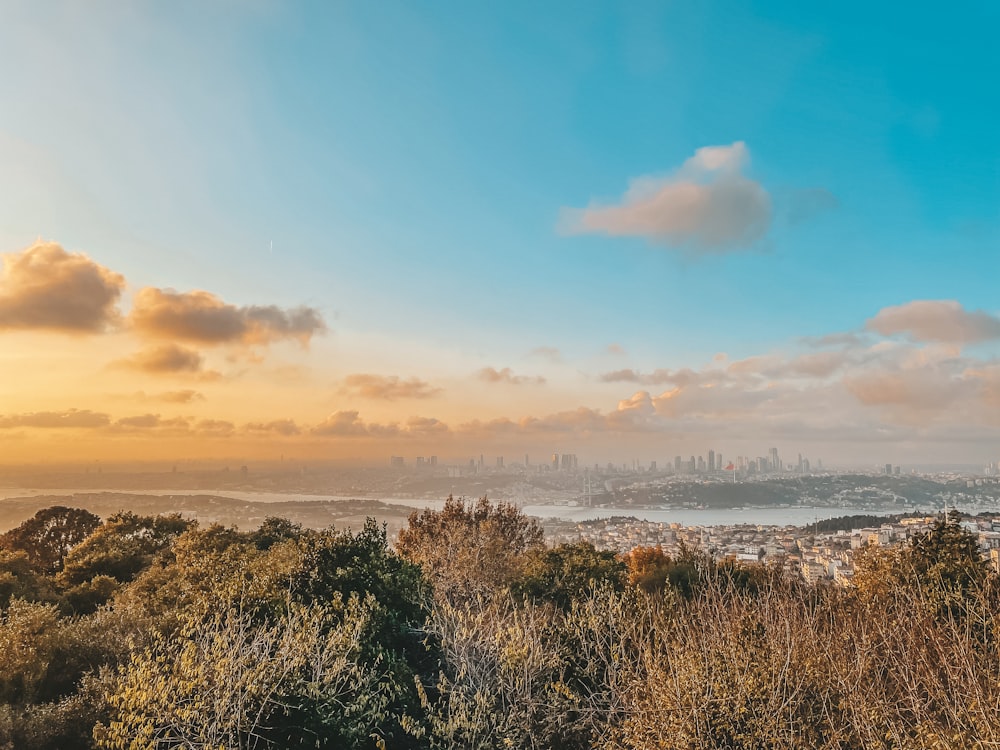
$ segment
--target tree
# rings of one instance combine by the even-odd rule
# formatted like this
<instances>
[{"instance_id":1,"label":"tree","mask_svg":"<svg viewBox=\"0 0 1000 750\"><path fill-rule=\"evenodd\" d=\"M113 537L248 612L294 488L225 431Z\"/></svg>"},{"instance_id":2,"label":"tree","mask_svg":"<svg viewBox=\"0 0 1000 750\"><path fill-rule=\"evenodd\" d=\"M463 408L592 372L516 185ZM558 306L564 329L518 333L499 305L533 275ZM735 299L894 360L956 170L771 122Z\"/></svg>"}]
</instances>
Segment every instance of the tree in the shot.
<instances>
[{"instance_id":1,"label":"tree","mask_svg":"<svg viewBox=\"0 0 1000 750\"><path fill-rule=\"evenodd\" d=\"M401 555L422 568L438 593L469 596L507 585L518 573L524 553L543 548L543 531L536 521L524 515L516 506L501 502L493 505L485 496L473 503L449 496L442 510L413 511L408 520L408 526L401 530L395 547Z\"/></svg>"},{"instance_id":2,"label":"tree","mask_svg":"<svg viewBox=\"0 0 1000 750\"><path fill-rule=\"evenodd\" d=\"M51 575L62 570L65 558L72 549L86 539L101 524L101 518L84 509L55 506L38 511L31 519L0 536L0 547L12 550L21 550L27 553L30 562L38 571Z\"/></svg>"},{"instance_id":3,"label":"tree","mask_svg":"<svg viewBox=\"0 0 1000 750\"><path fill-rule=\"evenodd\" d=\"M123 511L113 515L67 555L58 578L60 583L65 586L84 583L97 576L107 576L121 583L130 582L143 570L151 564L156 555L166 548L181 534L193 526L193 522L183 518L178 514L154 516L140 516L131 512Z\"/></svg>"},{"instance_id":4,"label":"tree","mask_svg":"<svg viewBox=\"0 0 1000 750\"><path fill-rule=\"evenodd\" d=\"M564 544L548 549L536 549L526 553L521 574L512 584L512 591L537 601L550 601L563 608L588 595L598 586L607 586L619 592L624 587L626 576L626 565L615 552L598 550L589 542L583 541L572 544Z\"/></svg>"},{"instance_id":5,"label":"tree","mask_svg":"<svg viewBox=\"0 0 1000 750\"><path fill-rule=\"evenodd\" d=\"M51 602L56 598L51 579L39 573L29 560L27 553L23 551L9 551L0 549L0 613L14 597L35 602Z\"/></svg>"}]
</instances>

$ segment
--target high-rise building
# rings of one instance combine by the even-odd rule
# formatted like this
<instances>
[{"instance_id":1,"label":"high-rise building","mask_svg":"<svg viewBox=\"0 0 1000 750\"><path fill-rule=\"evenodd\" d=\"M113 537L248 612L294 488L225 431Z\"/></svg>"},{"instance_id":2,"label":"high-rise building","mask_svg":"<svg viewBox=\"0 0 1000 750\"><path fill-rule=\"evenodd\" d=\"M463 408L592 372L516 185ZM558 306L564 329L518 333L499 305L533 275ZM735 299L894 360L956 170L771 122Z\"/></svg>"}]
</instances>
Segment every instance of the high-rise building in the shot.
<instances>
[{"instance_id":1,"label":"high-rise building","mask_svg":"<svg viewBox=\"0 0 1000 750\"><path fill-rule=\"evenodd\" d=\"M556 453L553 453L551 459L551 467L554 471L559 469L560 456Z\"/></svg>"},{"instance_id":2,"label":"high-rise building","mask_svg":"<svg viewBox=\"0 0 1000 750\"><path fill-rule=\"evenodd\" d=\"M886 463L888 464L885 464L884 472L887 476L892 474L892 465L891 463Z\"/></svg>"},{"instance_id":3,"label":"high-rise building","mask_svg":"<svg viewBox=\"0 0 1000 750\"><path fill-rule=\"evenodd\" d=\"M499 470L500 469L504 468L504 460L503 456L500 456L496 458L496 466Z\"/></svg>"},{"instance_id":4,"label":"high-rise building","mask_svg":"<svg viewBox=\"0 0 1000 750\"><path fill-rule=\"evenodd\" d=\"M395 467L404 467L404 458L400 456L390 456L390 466Z\"/></svg>"},{"instance_id":5,"label":"high-rise building","mask_svg":"<svg viewBox=\"0 0 1000 750\"><path fill-rule=\"evenodd\" d=\"M418 456L415 460L416 467L421 468L424 466L425 462L425 458L422 456Z\"/></svg>"},{"instance_id":6,"label":"high-rise building","mask_svg":"<svg viewBox=\"0 0 1000 750\"><path fill-rule=\"evenodd\" d=\"M713 449L709 449L708 453L707 466L707 470L710 472L714 471L716 467L715 462L715 453Z\"/></svg>"},{"instance_id":7,"label":"high-rise building","mask_svg":"<svg viewBox=\"0 0 1000 750\"><path fill-rule=\"evenodd\" d=\"M783 468L778 453L777 448L771 447L768 454L770 468L775 471L779 471Z\"/></svg>"},{"instance_id":8,"label":"high-rise building","mask_svg":"<svg viewBox=\"0 0 1000 750\"><path fill-rule=\"evenodd\" d=\"M432 455L430 458L430 464L433 468L433 466L437 466L438 461L438 457L436 455Z\"/></svg>"},{"instance_id":9,"label":"high-rise building","mask_svg":"<svg viewBox=\"0 0 1000 750\"><path fill-rule=\"evenodd\" d=\"M674 468L676 472L680 472L682 469L683 460L681 456L677 455L674 460Z\"/></svg>"},{"instance_id":10,"label":"high-rise building","mask_svg":"<svg viewBox=\"0 0 1000 750\"><path fill-rule=\"evenodd\" d=\"M657 470L657 463L654 459L654 461L651 461L650 466L649 468L650 472L656 472Z\"/></svg>"},{"instance_id":11,"label":"high-rise building","mask_svg":"<svg viewBox=\"0 0 1000 750\"><path fill-rule=\"evenodd\" d=\"M577 458L575 454L563 454L560 459L560 468L564 471L569 471L577 469Z\"/></svg>"}]
</instances>

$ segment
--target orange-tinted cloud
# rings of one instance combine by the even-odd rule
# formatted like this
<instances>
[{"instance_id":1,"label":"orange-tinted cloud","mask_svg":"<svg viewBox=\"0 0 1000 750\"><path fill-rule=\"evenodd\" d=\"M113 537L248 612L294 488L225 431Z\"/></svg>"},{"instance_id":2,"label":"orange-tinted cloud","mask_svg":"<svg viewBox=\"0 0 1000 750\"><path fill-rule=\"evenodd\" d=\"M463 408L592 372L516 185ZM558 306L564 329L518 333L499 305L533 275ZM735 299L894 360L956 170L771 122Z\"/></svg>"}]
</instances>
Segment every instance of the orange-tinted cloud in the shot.
<instances>
[{"instance_id":1,"label":"orange-tinted cloud","mask_svg":"<svg viewBox=\"0 0 1000 750\"><path fill-rule=\"evenodd\" d=\"M226 344L267 344L282 340L296 340L306 345L312 337L325 331L326 326L319 312L313 308L302 306L286 310L275 306L238 306L226 303L216 296L206 291L178 292L172 290L147 287L136 293L129 319L133 329L145 336L170 339L177 339L211 345Z\"/></svg>"},{"instance_id":2,"label":"orange-tinted cloud","mask_svg":"<svg viewBox=\"0 0 1000 750\"><path fill-rule=\"evenodd\" d=\"M1000 339L1000 318L983 311L966 311L959 302L952 300L917 300L902 305L883 308L876 316L867 321L866 327L885 336L903 334L915 341L966 344Z\"/></svg>"},{"instance_id":3,"label":"orange-tinted cloud","mask_svg":"<svg viewBox=\"0 0 1000 750\"><path fill-rule=\"evenodd\" d=\"M485 367L477 372L477 377L484 382L497 384L520 385L531 384L540 385L546 382L545 378L541 376L531 376L515 375L510 367L506 367L499 370L492 367Z\"/></svg>"},{"instance_id":4,"label":"orange-tinted cloud","mask_svg":"<svg viewBox=\"0 0 1000 750\"><path fill-rule=\"evenodd\" d=\"M193 401L204 400L204 395L197 391L189 389L168 391L150 395L150 399L170 403L189 403Z\"/></svg>"},{"instance_id":5,"label":"orange-tinted cloud","mask_svg":"<svg viewBox=\"0 0 1000 750\"><path fill-rule=\"evenodd\" d=\"M675 174L665 178L645 177L634 180L618 205L593 204L586 209L564 211L562 224L570 233L599 233L614 236L639 236L666 245L688 247L703 251L719 251L752 244L766 234L771 222L771 201L767 192L760 184L740 174L749 160L749 151L742 141L730 145L700 148Z\"/></svg>"},{"instance_id":6,"label":"orange-tinted cloud","mask_svg":"<svg viewBox=\"0 0 1000 750\"><path fill-rule=\"evenodd\" d=\"M86 428L106 427L111 421L109 415L88 410L81 410L71 409L63 411L47 411L0 416L0 428L17 428L22 427L43 429Z\"/></svg>"},{"instance_id":7,"label":"orange-tinted cloud","mask_svg":"<svg viewBox=\"0 0 1000 750\"><path fill-rule=\"evenodd\" d=\"M440 393L441 389L432 386L428 383L417 378L402 379L397 376L384 376L375 374L360 373L349 375L344 378L342 391L351 395L371 399L393 400L402 399L424 399L432 397Z\"/></svg>"},{"instance_id":8,"label":"orange-tinted cloud","mask_svg":"<svg viewBox=\"0 0 1000 750\"><path fill-rule=\"evenodd\" d=\"M66 252L58 243L38 242L20 253L3 256L3 272L0 276L0 329L43 329L73 333L99 333L114 325L119 317L117 305L125 283L123 277L96 263L83 254Z\"/></svg>"},{"instance_id":9,"label":"orange-tinted cloud","mask_svg":"<svg viewBox=\"0 0 1000 750\"><path fill-rule=\"evenodd\" d=\"M301 430L297 424L291 419L280 419L267 422L248 423L244 427L245 430L252 433L265 433L276 434L284 436L291 436L300 434Z\"/></svg>"},{"instance_id":10,"label":"orange-tinted cloud","mask_svg":"<svg viewBox=\"0 0 1000 750\"><path fill-rule=\"evenodd\" d=\"M173 344L166 344L145 349L131 356L116 363L120 366L152 374L189 373L198 373L202 371L203 357L196 351Z\"/></svg>"}]
</instances>

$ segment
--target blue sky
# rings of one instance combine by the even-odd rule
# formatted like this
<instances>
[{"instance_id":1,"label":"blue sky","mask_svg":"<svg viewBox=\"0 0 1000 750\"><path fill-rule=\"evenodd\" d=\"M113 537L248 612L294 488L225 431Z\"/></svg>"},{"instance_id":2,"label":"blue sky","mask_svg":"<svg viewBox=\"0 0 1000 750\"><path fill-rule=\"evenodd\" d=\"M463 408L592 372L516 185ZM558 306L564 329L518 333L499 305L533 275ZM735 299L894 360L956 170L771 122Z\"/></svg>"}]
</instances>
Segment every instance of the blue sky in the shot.
<instances>
[{"instance_id":1,"label":"blue sky","mask_svg":"<svg viewBox=\"0 0 1000 750\"><path fill-rule=\"evenodd\" d=\"M220 3L11 3L0 35L0 123L0 252L19 253L41 236L123 275L132 288L205 289L234 305L312 306L322 313L329 330L304 357L297 349L286 355L333 383L353 372L447 380L449 426L480 398L511 419L577 406L607 412L631 393L624 382L613 392L600 378L607 370L702 369L720 352L731 361L777 353L790 358L802 352L801 337L859 331L884 308L925 300L958 302L964 314L1000 314L995 293L1000 235L1000 151L994 133L1000 103L997 5L970 2L942 8L733 2L663 3ZM710 213L693 233L664 224L678 186L731 185L737 197L762 196L761 229L721 242L705 240L729 214ZM929 341L905 327L888 334L916 346L958 346L946 382L986 366L985 405L991 410L998 336ZM458 382L481 364L546 378L549 394L492 396ZM663 190L652 230L636 229L626 190L643 176ZM316 397L330 409L359 411L397 422L399 404L353 404ZM720 172L691 164L705 147L724 147L732 158ZM989 421L970 436L988 457L998 420ZM559 367L528 354L539 347L559 349ZM710 421L723 430L724 412Z\"/></svg>"}]
</instances>

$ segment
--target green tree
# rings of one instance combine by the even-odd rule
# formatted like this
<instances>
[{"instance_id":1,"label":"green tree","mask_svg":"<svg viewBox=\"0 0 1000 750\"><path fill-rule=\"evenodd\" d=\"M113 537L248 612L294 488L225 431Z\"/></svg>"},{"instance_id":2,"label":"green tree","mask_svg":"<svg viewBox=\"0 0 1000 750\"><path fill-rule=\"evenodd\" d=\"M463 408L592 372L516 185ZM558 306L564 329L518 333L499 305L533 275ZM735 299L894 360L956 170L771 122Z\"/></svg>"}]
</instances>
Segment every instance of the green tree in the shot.
<instances>
[{"instance_id":1,"label":"green tree","mask_svg":"<svg viewBox=\"0 0 1000 750\"><path fill-rule=\"evenodd\" d=\"M88 537L101 524L101 518L86 510L61 506L54 506L40 511L17 527L0 536L0 548L24 551L35 569L52 576L62 570L64 561L69 552Z\"/></svg>"},{"instance_id":2,"label":"green tree","mask_svg":"<svg viewBox=\"0 0 1000 750\"><path fill-rule=\"evenodd\" d=\"M525 556L521 574L512 583L512 591L538 601L550 601L563 608L568 607L574 601L589 595L596 587L605 586L620 592L625 584L627 571L625 563L615 552L598 550L589 542L583 541L577 543L560 545L553 548L529 551Z\"/></svg>"},{"instance_id":3,"label":"green tree","mask_svg":"<svg viewBox=\"0 0 1000 750\"><path fill-rule=\"evenodd\" d=\"M130 582L143 570L151 565L155 557L172 543L178 536L192 527L193 522L184 519L178 514L154 516L140 516L132 512L122 511L111 516L68 554L58 578L61 585L68 586L84 583L98 576L106 576L122 583Z\"/></svg>"},{"instance_id":4,"label":"green tree","mask_svg":"<svg viewBox=\"0 0 1000 750\"><path fill-rule=\"evenodd\" d=\"M52 602L57 598L50 578L41 574L31 563L25 551L9 551L0 549L0 612L4 609L14 597L35 602Z\"/></svg>"}]
</instances>

